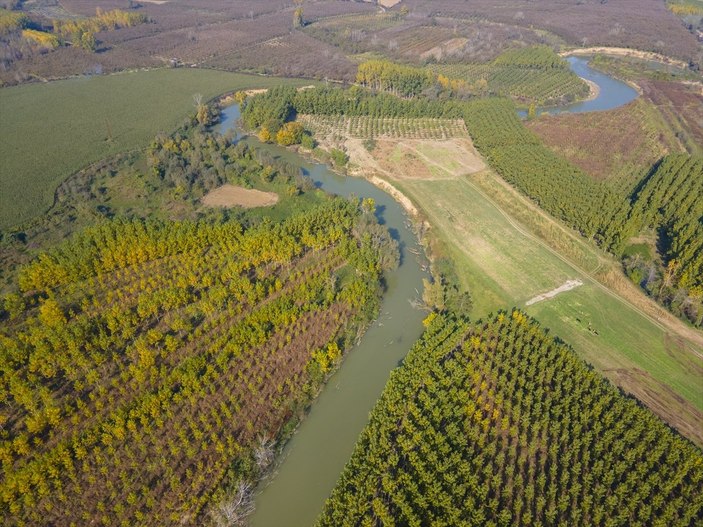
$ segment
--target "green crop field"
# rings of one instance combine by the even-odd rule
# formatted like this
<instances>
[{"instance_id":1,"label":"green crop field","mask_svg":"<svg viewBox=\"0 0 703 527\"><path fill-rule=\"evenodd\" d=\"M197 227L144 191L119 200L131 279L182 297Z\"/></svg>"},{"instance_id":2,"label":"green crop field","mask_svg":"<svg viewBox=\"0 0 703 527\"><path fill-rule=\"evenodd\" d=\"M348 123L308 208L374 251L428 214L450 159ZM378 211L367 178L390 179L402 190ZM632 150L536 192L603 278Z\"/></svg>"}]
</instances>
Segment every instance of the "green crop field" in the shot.
<instances>
[{"instance_id":1,"label":"green crop field","mask_svg":"<svg viewBox=\"0 0 703 527\"><path fill-rule=\"evenodd\" d=\"M87 77L0 89L0 230L12 227L41 214L51 206L56 186L71 174L91 163L117 153L145 147L151 138L160 131L171 132L194 108L193 94L200 93L204 101L224 92L249 88L264 88L286 83L300 86L310 84L308 80L261 77L208 70L186 69L163 69L105 76Z\"/></svg>"},{"instance_id":2,"label":"green crop field","mask_svg":"<svg viewBox=\"0 0 703 527\"><path fill-rule=\"evenodd\" d=\"M507 206L495 202L483 189L495 175L484 173L452 179L443 179L441 185L434 181L405 179L392 182L415 202L426 216L450 257L454 259L459 277L471 292L477 317L513 306L523 308L575 348L577 352L617 384L641 399L663 418L700 444L703 440L700 430L703 408L700 385L700 372L703 366L700 356L693 352L694 344L673 338L657 324L629 304L612 294L589 275L601 266L598 252L582 242L558 252L548 247L537 233L560 229L557 223L543 215L535 225L521 221L526 210L520 211L522 200L516 199ZM525 306L529 300L575 279L581 280L583 285L544 301Z\"/></svg>"}]
</instances>

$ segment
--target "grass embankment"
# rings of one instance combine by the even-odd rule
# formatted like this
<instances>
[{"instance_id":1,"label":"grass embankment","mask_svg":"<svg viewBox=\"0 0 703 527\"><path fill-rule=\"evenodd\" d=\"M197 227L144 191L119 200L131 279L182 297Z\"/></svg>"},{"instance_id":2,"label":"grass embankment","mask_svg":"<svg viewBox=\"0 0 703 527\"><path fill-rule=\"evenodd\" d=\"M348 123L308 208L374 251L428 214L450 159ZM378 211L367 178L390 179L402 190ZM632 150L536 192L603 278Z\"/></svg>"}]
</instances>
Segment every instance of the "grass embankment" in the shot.
<instances>
[{"instance_id":1,"label":"grass embankment","mask_svg":"<svg viewBox=\"0 0 703 527\"><path fill-rule=\"evenodd\" d=\"M265 88L286 83L303 86L311 83L306 80L262 77L207 70L181 69L165 69L104 76L89 77L0 89L0 108L3 112L0 133L0 229L7 229L41 214L51 206L56 186L71 174L91 163L120 152L142 148L160 131L171 132L194 108L193 94L200 93L205 100L224 92L250 88Z\"/></svg>"},{"instance_id":2,"label":"grass embankment","mask_svg":"<svg viewBox=\"0 0 703 527\"><path fill-rule=\"evenodd\" d=\"M522 307L575 348L577 352L619 386L636 396L664 419L699 444L703 444L703 401L700 384L703 361L700 357L702 334L686 326L632 288L617 267L617 262L543 212L488 169L458 176L453 168L457 161L440 142L429 142L411 159L405 156L402 168L394 171L390 160L407 147L382 141L370 155L362 148L350 148L351 160L367 172L382 175L412 200L429 222L442 247L454 261L460 280L472 293L476 318L512 306ZM584 285L527 307L527 300L563 285L568 279L580 279ZM466 150L459 159L463 161L478 154Z\"/></svg>"}]
</instances>

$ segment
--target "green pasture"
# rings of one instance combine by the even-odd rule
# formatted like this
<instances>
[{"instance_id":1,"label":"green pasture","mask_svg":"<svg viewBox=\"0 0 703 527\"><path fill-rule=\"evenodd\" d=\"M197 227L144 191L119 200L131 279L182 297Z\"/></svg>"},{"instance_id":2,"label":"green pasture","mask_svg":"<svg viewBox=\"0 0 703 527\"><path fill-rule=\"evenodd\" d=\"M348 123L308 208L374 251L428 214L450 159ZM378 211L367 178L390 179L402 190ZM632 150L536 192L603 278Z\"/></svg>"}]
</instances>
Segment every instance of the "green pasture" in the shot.
<instances>
[{"instance_id":1,"label":"green pasture","mask_svg":"<svg viewBox=\"0 0 703 527\"><path fill-rule=\"evenodd\" d=\"M222 93L241 89L269 87L284 83L302 86L311 83L307 80L255 76L216 71L184 68L132 72L103 76L86 77L0 89L0 229L10 228L43 213L51 206L56 186L71 174L92 163L120 152L144 148L152 137L160 131L171 132L194 110L193 95L199 92L205 101Z\"/></svg>"},{"instance_id":2,"label":"green pasture","mask_svg":"<svg viewBox=\"0 0 703 527\"><path fill-rule=\"evenodd\" d=\"M682 344L666 336L665 332L617 298L609 294L595 283L587 282L583 286L530 306L525 310L576 349L587 361L610 377L623 370L636 371L640 369L650 377L653 385L658 384L669 388L695 406L699 411L703 411L703 396L700 380L703 364L702 360L687 352Z\"/></svg>"},{"instance_id":3,"label":"green pasture","mask_svg":"<svg viewBox=\"0 0 703 527\"><path fill-rule=\"evenodd\" d=\"M671 424L691 423L690 412L703 411L703 390L700 383L703 360L691 350L695 348L693 344L673 337L630 305L612 294L581 270L592 272L597 269L600 258L596 249L583 242L568 243L570 238L556 222L535 211L533 207L518 196L500 196L495 188L492 194L487 192L498 179L491 172L440 181L405 180L393 182L415 202L432 225L432 232L442 242L443 248L455 262L459 278L472 294L475 318L481 318L490 312L515 306L524 309L575 349L587 361L621 386L644 400L649 396ZM524 305L529 299L558 287L569 279L582 279L584 285L529 306ZM543 245L540 234L547 233L559 244L565 244L565 251L557 252ZM700 413L693 423L700 423Z\"/></svg>"}]
</instances>

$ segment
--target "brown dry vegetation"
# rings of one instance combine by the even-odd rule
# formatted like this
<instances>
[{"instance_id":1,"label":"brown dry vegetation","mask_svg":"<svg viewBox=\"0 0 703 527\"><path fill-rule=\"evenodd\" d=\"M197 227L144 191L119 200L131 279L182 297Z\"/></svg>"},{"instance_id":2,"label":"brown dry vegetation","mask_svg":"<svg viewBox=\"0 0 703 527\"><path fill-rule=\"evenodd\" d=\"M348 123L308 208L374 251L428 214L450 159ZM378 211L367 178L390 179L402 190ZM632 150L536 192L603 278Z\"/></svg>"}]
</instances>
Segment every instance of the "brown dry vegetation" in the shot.
<instances>
[{"instance_id":1,"label":"brown dry vegetation","mask_svg":"<svg viewBox=\"0 0 703 527\"><path fill-rule=\"evenodd\" d=\"M278 202L278 195L274 193L240 187L229 184L226 184L211 191L202 198L203 204L209 207L222 207L229 208L237 206L245 208L253 208L273 205Z\"/></svg>"},{"instance_id":2,"label":"brown dry vegetation","mask_svg":"<svg viewBox=\"0 0 703 527\"><path fill-rule=\"evenodd\" d=\"M526 124L530 129L538 134L549 148L568 159L596 179L611 181L616 188L630 190L653 165L666 154L685 150L691 153L699 152L703 144L703 97L700 84L689 84L677 82L637 79L644 96L623 107L609 111L574 114L544 115Z\"/></svg>"},{"instance_id":3,"label":"brown dry vegetation","mask_svg":"<svg viewBox=\"0 0 703 527\"><path fill-rule=\"evenodd\" d=\"M654 105L663 117L670 129L674 132L684 148L691 153L701 152L703 148L703 86L699 83L695 84L648 80L639 80L644 97Z\"/></svg>"},{"instance_id":4,"label":"brown dry vegetation","mask_svg":"<svg viewBox=\"0 0 703 527\"><path fill-rule=\"evenodd\" d=\"M372 3L335 0L307 0L304 5L305 35L292 31L294 3L290 0L273 1L245 0L234 2L184 0L164 3L145 2L139 5L138 11L148 16L152 23L97 34L98 54L66 46L44 54L29 54L0 73L0 82L7 84L63 77L76 74L110 72L131 68L163 65L175 58L185 64L196 64L231 70L246 70L283 75L353 80L354 65L343 55L371 52L384 54L395 60L421 62L428 60L482 62L491 60L507 48L544 43L561 47L565 41L578 46L598 44L635 47L664 53L688 61L701 62L701 48L680 22L662 3L651 0L626 0L602 4L593 0L586 0L578 4L554 0L537 3L517 0L498 6L485 0L469 3L457 0L407 0L401 4L410 7L409 16L398 16L399 5L381 15ZM32 12L38 23L50 27L52 18L94 15L97 5L104 9L126 8L123 0L64 0L61 9L40 9Z\"/></svg>"},{"instance_id":5,"label":"brown dry vegetation","mask_svg":"<svg viewBox=\"0 0 703 527\"><path fill-rule=\"evenodd\" d=\"M508 48L550 42L532 29L480 20L466 20L443 17L428 17L421 13L412 13L404 19L389 14L349 16L325 20L310 25L305 31L319 40L326 42L350 54L369 53L380 53L399 61L422 62L431 60L480 62L492 60Z\"/></svg>"},{"instance_id":6,"label":"brown dry vegetation","mask_svg":"<svg viewBox=\"0 0 703 527\"><path fill-rule=\"evenodd\" d=\"M138 67L151 67L168 64L173 57L185 64L201 64L207 62L226 69L236 69L274 61L273 71L296 75L307 75L315 47L319 50L322 44L306 45L303 37L294 37L293 46L301 45L302 53L288 56L285 63L275 61L276 55L265 48L259 48L260 56L248 54L248 64L217 61L218 57L280 37L287 38L291 32L294 6L292 1L273 2L248 0L233 2L187 0L160 4L143 3L137 10L148 16L152 23L110 32L97 33L98 54L66 46L49 53L17 61L6 71L0 71L0 83L11 84L37 79L50 79L85 73L109 72ZM350 13L375 11L376 7L365 3L322 0L305 2L305 22ZM104 9L125 8L126 2L85 0L68 0L62 3L69 14L93 15L97 6ZM318 68L330 67L320 77L347 74L351 64L347 61L321 60L318 53ZM46 18L45 23L50 26L51 21Z\"/></svg>"},{"instance_id":7,"label":"brown dry vegetation","mask_svg":"<svg viewBox=\"0 0 703 527\"><path fill-rule=\"evenodd\" d=\"M668 153L680 149L674 135L665 128L661 119L657 119L656 109L647 101L640 98L625 106L611 111L553 115L543 114L539 118L527 123L528 128L537 133L547 146L555 152L562 155L596 179L613 181L616 186L622 184L626 186L634 183L659 159Z\"/></svg>"},{"instance_id":8,"label":"brown dry vegetation","mask_svg":"<svg viewBox=\"0 0 703 527\"><path fill-rule=\"evenodd\" d=\"M328 78L337 80L354 81L357 66L336 48L298 31L294 32L220 54L206 62L206 66L222 69L299 77Z\"/></svg>"}]
</instances>

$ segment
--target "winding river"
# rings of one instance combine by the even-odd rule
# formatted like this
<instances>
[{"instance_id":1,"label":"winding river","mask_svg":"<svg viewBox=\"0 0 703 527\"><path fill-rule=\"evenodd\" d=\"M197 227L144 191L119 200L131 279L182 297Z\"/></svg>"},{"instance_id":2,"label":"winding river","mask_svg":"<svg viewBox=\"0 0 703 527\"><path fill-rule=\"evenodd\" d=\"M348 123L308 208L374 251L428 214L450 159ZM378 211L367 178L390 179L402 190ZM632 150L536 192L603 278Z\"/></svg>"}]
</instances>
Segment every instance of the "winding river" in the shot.
<instances>
[{"instance_id":1,"label":"winding river","mask_svg":"<svg viewBox=\"0 0 703 527\"><path fill-rule=\"evenodd\" d=\"M417 238L412 231L405 211L391 196L363 179L339 176L324 165L308 162L295 153L278 146L262 144L254 138L243 139L301 168L319 187L330 193L346 196L371 197L376 201L379 220L388 227L401 246L401 263L399 268L387 278L387 290L382 301L379 317L366 332L358 345L349 351L341 367L329 380L295 434L285 446L273 477L259 489L256 499L256 511L250 521L251 527L310 527L314 523L352 452L357 439L368 419L368 415L381 393L392 369L398 366L422 331L423 312L413 307L411 302L420 298L427 265ZM597 98L562 107L545 109L551 113L596 111L610 109L626 104L637 96L637 92L627 85L589 68L586 60L578 57L568 57L572 69L580 76L598 84L601 90ZM237 138L242 137L237 125L240 109L234 104L224 110L221 122L215 129L223 133L233 129Z\"/></svg>"},{"instance_id":2,"label":"winding river","mask_svg":"<svg viewBox=\"0 0 703 527\"><path fill-rule=\"evenodd\" d=\"M411 301L421 299L422 279L428 277L423 250L411 229L406 213L393 198L364 179L338 176L324 165L308 162L296 154L281 147L263 144L251 137L244 139L299 167L321 188L328 192L343 196L372 197L376 202L378 219L388 227L401 249L401 265L387 279L387 289L382 300L379 317L365 333L360 343L349 351L340 369L331 377L293 437L286 444L273 479L261 489L256 500L256 512L250 521L253 527L310 527L314 523L352 452L357 439L368 420L368 415L383 390L391 370L398 366L422 331L424 312L413 307ZM237 105L224 109L219 131L225 131L235 126L240 113Z\"/></svg>"},{"instance_id":3,"label":"winding river","mask_svg":"<svg viewBox=\"0 0 703 527\"><path fill-rule=\"evenodd\" d=\"M537 113L543 113L556 114L564 112L575 113L580 113L609 110L622 106L632 101L638 96L638 92L627 84L589 67L588 58L572 56L566 58L573 72L582 78L597 84L599 88L599 94L592 99L577 102L561 106L538 108ZM519 114L523 117L527 116L527 111L520 111Z\"/></svg>"},{"instance_id":4,"label":"winding river","mask_svg":"<svg viewBox=\"0 0 703 527\"><path fill-rule=\"evenodd\" d=\"M575 103L555 109L555 111L562 112L579 113L608 110L616 108L626 104L633 100L638 96L638 92L633 88L627 84L611 77L601 72L594 70L588 66L588 59L581 57L571 56L566 59L569 63L571 68L578 76L587 80L593 82L599 86L599 94L593 99Z\"/></svg>"}]
</instances>

